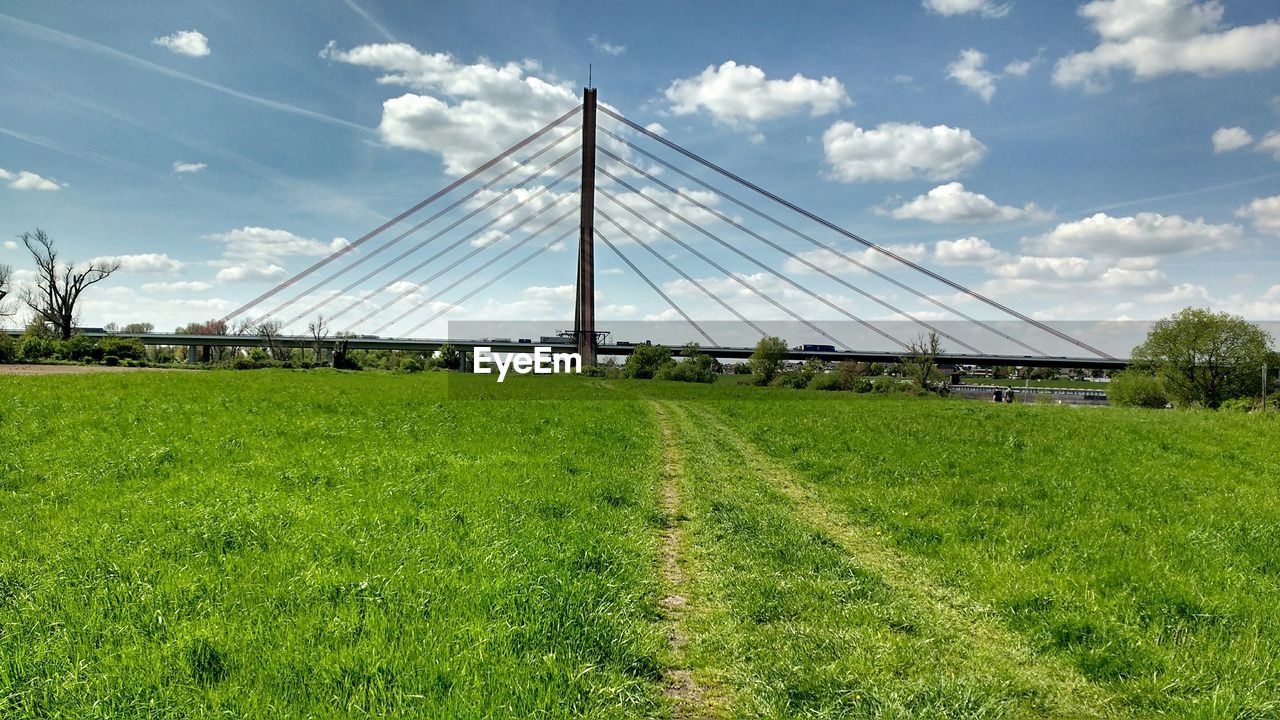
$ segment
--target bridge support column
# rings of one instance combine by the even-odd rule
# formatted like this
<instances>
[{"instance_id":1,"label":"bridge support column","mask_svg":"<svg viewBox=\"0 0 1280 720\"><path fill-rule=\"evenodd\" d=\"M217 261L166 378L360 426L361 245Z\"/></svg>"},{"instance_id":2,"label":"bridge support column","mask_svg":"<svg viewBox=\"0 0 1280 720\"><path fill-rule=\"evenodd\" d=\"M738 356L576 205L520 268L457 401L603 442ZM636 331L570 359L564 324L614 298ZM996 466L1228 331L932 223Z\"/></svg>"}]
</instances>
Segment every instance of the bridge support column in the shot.
<instances>
[{"instance_id":1,"label":"bridge support column","mask_svg":"<svg viewBox=\"0 0 1280 720\"><path fill-rule=\"evenodd\" d=\"M595 365L597 358L597 338L594 320L594 240L593 236L596 153L596 105L597 91L593 88L584 88L582 135L583 139L580 223L576 288L574 335L578 352L584 365Z\"/></svg>"},{"instance_id":2,"label":"bridge support column","mask_svg":"<svg viewBox=\"0 0 1280 720\"><path fill-rule=\"evenodd\" d=\"M197 346L191 344L188 348L188 356L187 363L194 366L197 362Z\"/></svg>"}]
</instances>

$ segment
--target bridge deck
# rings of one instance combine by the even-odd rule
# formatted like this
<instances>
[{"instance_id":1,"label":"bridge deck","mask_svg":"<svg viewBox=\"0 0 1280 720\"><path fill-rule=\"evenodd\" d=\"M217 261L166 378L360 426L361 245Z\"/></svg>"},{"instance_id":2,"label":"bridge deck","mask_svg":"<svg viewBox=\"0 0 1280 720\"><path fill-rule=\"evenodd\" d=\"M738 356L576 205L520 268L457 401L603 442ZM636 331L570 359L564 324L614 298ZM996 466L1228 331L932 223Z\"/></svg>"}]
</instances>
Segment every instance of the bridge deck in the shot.
<instances>
[{"instance_id":1,"label":"bridge deck","mask_svg":"<svg viewBox=\"0 0 1280 720\"><path fill-rule=\"evenodd\" d=\"M420 339L364 337L330 338L320 341L323 348L332 349L342 342L350 349L415 351L425 353L434 352L446 344L468 351L477 346L489 347L493 352L529 352L536 346L550 347L553 352L576 352L576 345L567 338L561 343L516 343L458 339ZM314 337L298 335L284 335L271 338L246 335L204 335L161 333L116 333L118 337L136 338L147 346L267 347L273 342L279 346L294 348L313 348L316 344ZM1123 359L1106 359L1093 357L997 355L954 353L939 353L936 357L939 364L950 365L1006 366L1062 368L1107 369L1124 369L1130 361ZM865 362L897 363L907 357L900 351L871 350L867 351L805 351L792 348L787 355L788 360L817 359L831 361L851 360ZM701 347L700 351L720 359L748 359L754 351L754 347ZM598 348L600 357L630 355L637 346L604 344ZM84 331L85 336L97 338L109 335L101 331ZM676 356L682 353L683 345L666 345ZM12 335L21 335L20 331L8 331Z\"/></svg>"}]
</instances>

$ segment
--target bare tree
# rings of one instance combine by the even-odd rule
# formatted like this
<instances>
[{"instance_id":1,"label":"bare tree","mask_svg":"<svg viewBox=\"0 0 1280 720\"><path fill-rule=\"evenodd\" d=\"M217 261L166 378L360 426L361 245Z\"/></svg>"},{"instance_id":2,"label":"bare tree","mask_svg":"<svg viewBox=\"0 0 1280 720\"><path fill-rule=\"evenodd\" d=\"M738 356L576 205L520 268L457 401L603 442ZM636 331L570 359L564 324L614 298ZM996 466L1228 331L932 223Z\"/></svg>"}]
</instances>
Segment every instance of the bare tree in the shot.
<instances>
[{"instance_id":1,"label":"bare tree","mask_svg":"<svg viewBox=\"0 0 1280 720\"><path fill-rule=\"evenodd\" d=\"M927 392L934 392L942 387L941 377L938 371L937 356L940 351L940 342L936 333L930 332L927 337L921 336L909 344L909 355L904 358L904 368L908 376L923 390Z\"/></svg>"},{"instance_id":2,"label":"bare tree","mask_svg":"<svg viewBox=\"0 0 1280 720\"><path fill-rule=\"evenodd\" d=\"M283 323L278 320L271 320L263 319L258 322L255 329L257 334L265 339L269 351L273 359L281 362L289 359L289 349L283 346L279 339L283 329Z\"/></svg>"},{"instance_id":3,"label":"bare tree","mask_svg":"<svg viewBox=\"0 0 1280 720\"><path fill-rule=\"evenodd\" d=\"M37 318L51 325L62 339L70 339L77 318L76 307L82 294L86 288L105 279L118 270L120 266L119 262L94 262L79 272L73 263L60 263L53 240L43 231L37 228L34 232L24 232L19 236L37 264L37 275L34 289L25 289L22 294L22 300L35 314Z\"/></svg>"},{"instance_id":4,"label":"bare tree","mask_svg":"<svg viewBox=\"0 0 1280 720\"><path fill-rule=\"evenodd\" d=\"M324 342L327 340L330 334L330 328L323 315L319 315L315 321L308 324L308 330L312 337L314 342L313 348L315 361L320 362L323 355Z\"/></svg>"},{"instance_id":5,"label":"bare tree","mask_svg":"<svg viewBox=\"0 0 1280 720\"><path fill-rule=\"evenodd\" d=\"M17 314L17 305L11 300L6 300L7 296L12 295L12 285L13 271L11 267L4 264L0 264L0 323Z\"/></svg>"}]
</instances>

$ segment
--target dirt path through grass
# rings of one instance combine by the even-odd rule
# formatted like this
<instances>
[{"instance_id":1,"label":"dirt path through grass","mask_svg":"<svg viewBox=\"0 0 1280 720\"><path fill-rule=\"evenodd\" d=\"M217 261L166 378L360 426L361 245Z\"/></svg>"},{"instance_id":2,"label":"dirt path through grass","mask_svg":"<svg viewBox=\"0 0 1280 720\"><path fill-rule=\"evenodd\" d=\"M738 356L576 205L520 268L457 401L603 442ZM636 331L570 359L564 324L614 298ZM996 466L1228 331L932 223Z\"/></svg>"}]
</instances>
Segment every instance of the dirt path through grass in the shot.
<instances>
[{"instance_id":1,"label":"dirt path through grass","mask_svg":"<svg viewBox=\"0 0 1280 720\"><path fill-rule=\"evenodd\" d=\"M694 678L685 651L689 636L684 617L688 605L689 583L683 566L688 562L683 558L685 537L682 526L685 520L681 506L682 484L685 462L683 452L675 437L670 419L663 405L655 402L651 405L659 424L663 447L663 464L660 497L661 508L666 520L660 543L661 568L664 594L660 604L664 617L672 657L668 668L663 675L663 694L672 702L672 717L677 720L713 717L710 695Z\"/></svg>"},{"instance_id":2,"label":"dirt path through grass","mask_svg":"<svg viewBox=\"0 0 1280 720\"><path fill-rule=\"evenodd\" d=\"M833 514L805 483L762 453L707 406L696 403L663 403L664 441L685 459L694 524L690 543L723 542L724 548L693 548L693 555L721 577L706 579L725 615L705 626L711 632L759 633L753 643L731 638L694 638L697 659L726 667L730 694L750 696L734 705L733 716L794 715L869 717L898 712L931 717L1107 717L1115 714L1106 695L1067 664L1035 653L1019 636L1002 625L992 610L933 578L922 563L897 551L884 539ZM852 594L845 587L852 572L864 586ZM760 643L778 643L777 659ZM746 552L759 552L754 568Z\"/></svg>"}]
</instances>

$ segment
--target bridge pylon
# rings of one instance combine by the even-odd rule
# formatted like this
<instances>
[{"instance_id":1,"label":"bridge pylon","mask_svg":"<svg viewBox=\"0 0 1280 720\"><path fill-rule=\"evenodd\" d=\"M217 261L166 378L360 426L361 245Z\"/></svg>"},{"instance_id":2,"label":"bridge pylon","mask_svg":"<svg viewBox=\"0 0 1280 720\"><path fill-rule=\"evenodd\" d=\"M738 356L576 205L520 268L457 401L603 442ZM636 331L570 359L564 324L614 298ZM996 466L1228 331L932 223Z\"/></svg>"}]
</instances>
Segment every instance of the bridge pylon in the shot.
<instances>
[{"instance_id":1,"label":"bridge pylon","mask_svg":"<svg viewBox=\"0 0 1280 720\"><path fill-rule=\"evenodd\" d=\"M597 358L598 337L595 329L594 282L594 216L596 160L596 109L597 89L584 87L582 134L582 177L580 193L580 221L576 284L574 334L577 350L584 364L595 365Z\"/></svg>"}]
</instances>

